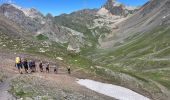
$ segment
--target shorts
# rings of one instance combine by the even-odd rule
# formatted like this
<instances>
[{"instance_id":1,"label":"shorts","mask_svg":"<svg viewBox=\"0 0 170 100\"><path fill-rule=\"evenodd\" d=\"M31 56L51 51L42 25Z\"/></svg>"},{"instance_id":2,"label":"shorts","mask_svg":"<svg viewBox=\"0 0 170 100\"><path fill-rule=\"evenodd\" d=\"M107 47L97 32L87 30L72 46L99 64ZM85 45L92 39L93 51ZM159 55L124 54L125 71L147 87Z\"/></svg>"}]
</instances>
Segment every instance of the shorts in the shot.
<instances>
[{"instance_id":1,"label":"shorts","mask_svg":"<svg viewBox=\"0 0 170 100\"><path fill-rule=\"evenodd\" d=\"M49 71L49 67L46 67L46 70Z\"/></svg>"},{"instance_id":2,"label":"shorts","mask_svg":"<svg viewBox=\"0 0 170 100\"><path fill-rule=\"evenodd\" d=\"M22 69L22 65L23 64L19 63L17 65L16 63L16 67L19 69Z\"/></svg>"},{"instance_id":3,"label":"shorts","mask_svg":"<svg viewBox=\"0 0 170 100\"><path fill-rule=\"evenodd\" d=\"M28 70L28 66L24 66L24 69Z\"/></svg>"}]
</instances>

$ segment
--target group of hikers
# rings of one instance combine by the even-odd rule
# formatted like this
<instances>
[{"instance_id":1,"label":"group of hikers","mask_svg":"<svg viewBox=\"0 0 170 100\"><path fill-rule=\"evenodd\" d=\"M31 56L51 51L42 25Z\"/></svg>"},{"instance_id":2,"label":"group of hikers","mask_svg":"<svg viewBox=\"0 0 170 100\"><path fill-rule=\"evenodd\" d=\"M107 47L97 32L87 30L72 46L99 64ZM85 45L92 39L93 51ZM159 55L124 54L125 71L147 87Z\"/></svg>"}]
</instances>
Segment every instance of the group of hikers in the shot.
<instances>
[{"instance_id":1,"label":"group of hikers","mask_svg":"<svg viewBox=\"0 0 170 100\"><path fill-rule=\"evenodd\" d=\"M25 71L25 73L29 73L29 69L31 73L33 73L37 71L36 64L34 60L27 61L27 59L22 59L22 61L20 57L16 57L15 61L15 65L17 68L20 74L23 74L23 68ZM39 70L40 72L44 72L44 66L45 64L45 69L46 73L49 73L50 71L50 64L49 63L43 64L42 60L39 64ZM55 66L53 72L54 70L54 74L55 73L59 72L58 71L57 65L56 68ZM67 70L70 75L71 73L70 67L71 66L67 67Z\"/></svg>"}]
</instances>

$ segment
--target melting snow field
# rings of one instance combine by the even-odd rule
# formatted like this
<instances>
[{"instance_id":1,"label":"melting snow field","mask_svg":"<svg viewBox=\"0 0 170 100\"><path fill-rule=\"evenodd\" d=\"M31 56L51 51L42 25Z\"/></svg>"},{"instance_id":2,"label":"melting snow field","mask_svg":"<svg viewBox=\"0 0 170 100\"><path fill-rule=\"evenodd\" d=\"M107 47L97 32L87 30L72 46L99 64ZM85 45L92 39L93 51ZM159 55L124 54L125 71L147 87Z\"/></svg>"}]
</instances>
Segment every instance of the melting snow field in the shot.
<instances>
[{"instance_id":1,"label":"melting snow field","mask_svg":"<svg viewBox=\"0 0 170 100\"><path fill-rule=\"evenodd\" d=\"M150 100L150 99L135 92L129 89L119 86L110 84L104 83L99 82L87 79L79 79L77 82L77 83L86 87L99 93L112 97L119 100Z\"/></svg>"}]
</instances>

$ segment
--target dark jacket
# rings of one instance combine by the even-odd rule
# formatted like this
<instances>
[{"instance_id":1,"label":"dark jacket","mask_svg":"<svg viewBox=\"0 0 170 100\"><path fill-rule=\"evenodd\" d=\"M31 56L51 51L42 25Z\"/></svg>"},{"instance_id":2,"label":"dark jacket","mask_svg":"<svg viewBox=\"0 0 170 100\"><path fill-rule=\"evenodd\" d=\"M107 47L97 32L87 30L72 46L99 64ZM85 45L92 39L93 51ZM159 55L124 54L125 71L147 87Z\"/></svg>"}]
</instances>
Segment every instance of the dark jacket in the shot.
<instances>
[{"instance_id":1,"label":"dark jacket","mask_svg":"<svg viewBox=\"0 0 170 100\"><path fill-rule=\"evenodd\" d=\"M28 62L26 61L24 61L23 64L24 67L28 67Z\"/></svg>"}]
</instances>

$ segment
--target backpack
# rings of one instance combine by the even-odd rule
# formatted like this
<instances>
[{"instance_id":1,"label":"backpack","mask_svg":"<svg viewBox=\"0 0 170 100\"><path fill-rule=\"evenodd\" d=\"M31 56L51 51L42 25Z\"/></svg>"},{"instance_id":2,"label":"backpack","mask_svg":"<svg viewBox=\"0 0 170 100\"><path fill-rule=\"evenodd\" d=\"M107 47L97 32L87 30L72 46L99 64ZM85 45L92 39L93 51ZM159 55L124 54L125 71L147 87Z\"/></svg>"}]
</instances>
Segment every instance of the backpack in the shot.
<instances>
[{"instance_id":1,"label":"backpack","mask_svg":"<svg viewBox=\"0 0 170 100\"><path fill-rule=\"evenodd\" d=\"M16 57L16 64L19 64L21 61L20 57Z\"/></svg>"}]
</instances>

